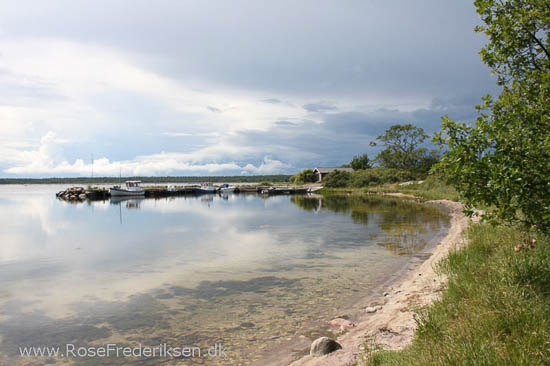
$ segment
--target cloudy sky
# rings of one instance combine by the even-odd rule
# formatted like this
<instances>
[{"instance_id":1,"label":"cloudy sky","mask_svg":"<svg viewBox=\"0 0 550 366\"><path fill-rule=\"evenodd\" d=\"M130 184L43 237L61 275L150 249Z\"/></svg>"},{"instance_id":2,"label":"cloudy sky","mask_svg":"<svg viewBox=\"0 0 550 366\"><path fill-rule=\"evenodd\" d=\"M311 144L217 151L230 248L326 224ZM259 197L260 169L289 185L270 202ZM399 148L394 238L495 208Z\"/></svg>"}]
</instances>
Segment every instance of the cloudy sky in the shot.
<instances>
[{"instance_id":1,"label":"cloudy sky","mask_svg":"<svg viewBox=\"0 0 550 366\"><path fill-rule=\"evenodd\" d=\"M0 1L0 177L90 176L92 155L95 175L155 175L223 175L292 173L304 167L327 166L348 162L353 155L364 152L376 154L368 143L393 123L413 123L432 132L440 126L440 117L447 113L459 120L473 120L480 96L495 90L495 81L477 55L485 40L472 29L480 21L470 0L375 0L179 1L73 1Z\"/></svg>"}]
</instances>

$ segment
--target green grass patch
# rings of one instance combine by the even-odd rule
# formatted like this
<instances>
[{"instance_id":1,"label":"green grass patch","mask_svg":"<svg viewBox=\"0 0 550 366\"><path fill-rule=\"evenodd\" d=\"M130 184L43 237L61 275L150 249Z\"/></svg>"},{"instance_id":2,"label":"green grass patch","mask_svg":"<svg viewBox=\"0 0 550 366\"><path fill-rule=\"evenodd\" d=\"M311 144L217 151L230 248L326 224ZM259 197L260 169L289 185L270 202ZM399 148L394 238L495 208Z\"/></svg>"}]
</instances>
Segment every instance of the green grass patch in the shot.
<instances>
[{"instance_id":1,"label":"green grass patch","mask_svg":"<svg viewBox=\"0 0 550 366\"><path fill-rule=\"evenodd\" d=\"M428 200L447 199L457 201L459 200L459 196L457 192L453 187L446 184L434 177L430 177L422 183L414 183L402 186L398 183L386 184L364 188L324 188L316 193L327 195L358 195L384 193L400 193L413 195L424 200Z\"/></svg>"},{"instance_id":2,"label":"green grass patch","mask_svg":"<svg viewBox=\"0 0 550 366\"><path fill-rule=\"evenodd\" d=\"M379 351L367 351L368 365L550 365L550 240L547 236L525 237L518 230L508 227L495 227L485 224L476 224L468 229L469 246L451 253L447 259L440 263L439 270L449 276L448 286L440 300L419 312L418 322L419 326L412 344L401 352ZM532 239L537 240L536 245L532 245Z\"/></svg>"},{"instance_id":3,"label":"green grass patch","mask_svg":"<svg viewBox=\"0 0 550 366\"><path fill-rule=\"evenodd\" d=\"M368 188L368 192L379 193L394 193L396 192L406 194L410 194L426 200L430 200L447 199L457 201L459 200L459 194L452 186L448 185L434 177L430 177L421 183L414 183L402 186L398 184L386 184Z\"/></svg>"},{"instance_id":4,"label":"green grass patch","mask_svg":"<svg viewBox=\"0 0 550 366\"><path fill-rule=\"evenodd\" d=\"M321 189L315 192L315 193L320 194L327 196L334 195L364 195L370 193L364 188L329 188L325 187Z\"/></svg>"}]
</instances>

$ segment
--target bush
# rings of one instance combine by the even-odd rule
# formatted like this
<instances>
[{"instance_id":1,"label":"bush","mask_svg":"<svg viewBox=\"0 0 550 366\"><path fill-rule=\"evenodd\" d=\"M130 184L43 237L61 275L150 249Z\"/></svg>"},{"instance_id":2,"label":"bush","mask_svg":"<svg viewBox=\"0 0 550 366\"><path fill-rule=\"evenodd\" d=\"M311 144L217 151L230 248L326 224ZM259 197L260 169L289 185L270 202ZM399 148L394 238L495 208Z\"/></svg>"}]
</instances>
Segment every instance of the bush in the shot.
<instances>
[{"instance_id":1,"label":"bush","mask_svg":"<svg viewBox=\"0 0 550 366\"><path fill-rule=\"evenodd\" d=\"M312 169L305 169L290 178L290 182L294 184L301 184L312 183L317 182L318 177L317 176L313 171Z\"/></svg>"},{"instance_id":2,"label":"bush","mask_svg":"<svg viewBox=\"0 0 550 366\"><path fill-rule=\"evenodd\" d=\"M351 184L352 174L346 171L339 170L335 170L326 176L323 181L325 187L332 188L342 188L347 187Z\"/></svg>"},{"instance_id":3,"label":"bush","mask_svg":"<svg viewBox=\"0 0 550 366\"><path fill-rule=\"evenodd\" d=\"M362 188L382 183L380 177L371 169L367 169L365 170L356 171L352 174L351 183L351 187Z\"/></svg>"},{"instance_id":4,"label":"bush","mask_svg":"<svg viewBox=\"0 0 550 366\"><path fill-rule=\"evenodd\" d=\"M356 171L352 174L351 181L351 187L362 188L380 184L401 182L415 179L414 175L411 172L403 170L387 168L378 167L369 169Z\"/></svg>"}]
</instances>

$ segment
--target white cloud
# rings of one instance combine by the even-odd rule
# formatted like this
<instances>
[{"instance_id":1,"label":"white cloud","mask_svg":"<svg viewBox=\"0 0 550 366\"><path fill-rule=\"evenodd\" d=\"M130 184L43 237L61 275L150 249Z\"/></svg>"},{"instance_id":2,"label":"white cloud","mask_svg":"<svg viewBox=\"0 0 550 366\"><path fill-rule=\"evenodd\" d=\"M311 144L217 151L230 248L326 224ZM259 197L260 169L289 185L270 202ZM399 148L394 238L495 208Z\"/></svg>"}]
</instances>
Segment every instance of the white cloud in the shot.
<instances>
[{"instance_id":1,"label":"white cloud","mask_svg":"<svg viewBox=\"0 0 550 366\"><path fill-rule=\"evenodd\" d=\"M16 2L0 2L0 177L6 170L42 174L61 174L65 171L79 171L77 159L87 161L91 154L107 158L109 167L121 161L157 161L164 166L167 160L196 165L234 163L242 168L250 164L258 169L273 165L260 160L265 156L299 167L315 164L343 162L365 149L359 129L373 131L374 136L383 133L381 121L401 112L417 116L416 120L391 120L390 123L414 122L422 126L435 126L425 119L443 111L430 111L431 99L483 95L494 82L476 54L486 39L470 31L479 19L471 3L431 1L420 6L415 2L402 0L390 6L385 2L320 3L314 1L264 4L260 8L247 2L215 11L220 5L207 2L163 2L153 7L136 7L133 1L109 2L108 6L97 1L43 2L21 0ZM59 139L70 140L63 152L40 151L40 139L51 130ZM371 118L354 122L354 133L332 127L338 124L347 125L345 112L369 113ZM48 164L41 153L57 155ZM396 113L375 112L381 108L397 109ZM450 12L455 16L450 24L443 15ZM462 116L472 107L469 103L462 108ZM398 41L401 47L390 47ZM419 108L429 109L423 115Z\"/></svg>"},{"instance_id":2,"label":"white cloud","mask_svg":"<svg viewBox=\"0 0 550 366\"><path fill-rule=\"evenodd\" d=\"M164 132L161 134L165 136L180 137L191 137L195 136L208 137L219 137L221 133L216 132L200 133L196 133L176 132Z\"/></svg>"},{"instance_id":3,"label":"white cloud","mask_svg":"<svg viewBox=\"0 0 550 366\"><path fill-rule=\"evenodd\" d=\"M318 146L292 143L296 130L308 139L308 130L317 125L325 125L327 115L342 116L346 111L371 110L382 101L371 101L374 105L360 105L349 98L331 102L321 102L313 95L309 98L275 94L270 100L292 100L292 102L266 103L263 93L233 89L191 78L171 79L139 66L132 61L135 56L104 46L41 38L24 38L19 41L0 39L0 98L0 119L3 133L0 151L0 168L3 174L25 176L91 175L92 169L89 159L92 152L97 156L93 168L95 175L118 175L121 169L125 175L196 174L257 174L290 173L299 160L316 161L323 155ZM275 134L273 129L283 122L293 126L311 126L302 130L298 128L278 129L282 134ZM139 141L128 147L128 135ZM111 154L101 154L103 148L110 149ZM335 141L344 137L331 135ZM106 138L107 144L98 146ZM139 145L144 140L149 146ZM87 143L86 149L79 146Z\"/></svg>"},{"instance_id":4,"label":"white cloud","mask_svg":"<svg viewBox=\"0 0 550 366\"><path fill-rule=\"evenodd\" d=\"M120 174L127 175L144 176L164 174L194 175L205 174L218 174L229 171L245 174L269 174L280 173L292 168L290 165L266 156L261 164L256 166L252 164L239 164L233 161L221 162L201 162L196 159L216 154L210 151L208 147L203 153L193 154L165 153L139 156L132 160L118 161L111 161L104 156L93 161L93 173L100 176L111 176ZM39 149L19 151L17 159L19 165L4 169L4 173L22 175L80 175L89 176L92 171L92 162L85 163L82 159L78 159L72 163L62 159L63 153L62 146L69 141L58 138L54 132L50 131L41 138Z\"/></svg>"},{"instance_id":5,"label":"white cloud","mask_svg":"<svg viewBox=\"0 0 550 366\"><path fill-rule=\"evenodd\" d=\"M117 174L121 166L128 174L185 173L221 173L225 170L250 173L270 173L289 168L288 164L267 158L258 165L248 164L264 156L265 152L258 148L236 144L229 138L232 134L246 130L265 131L280 119L300 121L306 113L300 106L288 103L268 104L261 102L262 96L252 91L242 91L204 83L199 80L175 81L135 65L131 60L131 56L103 46L77 43L53 39L26 38L17 41L0 39L0 83L11 86L0 89L3 101L0 105L0 119L6 144L0 150L0 159L4 174L37 175L91 174L91 165L86 163L91 151L78 151L78 143L87 140L91 146L100 134L116 139L118 135L151 136L155 130L162 129L161 136L173 137L204 138L200 143L183 154L176 151L142 156L140 150L124 151L124 155L135 154L134 160L114 161L113 157L104 157L94 161L95 174ZM72 141L72 156L83 156L70 163L63 153L63 146ZM117 105L117 99L112 95L139 95L139 99ZM139 112L148 103L159 107L149 116L142 117ZM16 143L34 140L33 148L19 148ZM161 119L160 115L170 114L170 119ZM164 151L163 145L159 143L157 151Z\"/></svg>"},{"instance_id":6,"label":"white cloud","mask_svg":"<svg viewBox=\"0 0 550 366\"><path fill-rule=\"evenodd\" d=\"M263 162L257 167L251 164L247 164L244 168L242 168L243 172L255 174L264 175L272 174L278 172L286 171L290 168L292 168L291 165L282 162L277 160L272 159L266 156Z\"/></svg>"},{"instance_id":7,"label":"white cloud","mask_svg":"<svg viewBox=\"0 0 550 366\"><path fill-rule=\"evenodd\" d=\"M172 80L148 70L143 69L132 62L131 56L103 46L75 43L61 40L29 38L16 41L0 40L0 47L3 51L0 57L0 82L14 84L27 89L64 97L54 102L41 98L29 100L31 93L12 95L8 95L0 109L0 113L6 114L3 123L14 125L26 119L34 119L28 114L39 112L47 125L55 127L70 127L77 123L82 127L87 127L81 120L93 120L94 128L112 126L112 119L106 118L105 111L99 110L92 100L99 95L115 92L128 92L134 94L140 94L176 113L193 114L193 123L200 123L202 127L217 128L222 125L227 131L242 128L267 128L278 115L287 115L302 116L303 112L298 108L287 104L273 105L258 102L259 96L252 92L230 89L218 85L206 84L200 80L189 80L186 84ZM129 125L133 121L125 121L123 117L116 124ZM14 108L23 104L27 108Z\"/></svg>"}]
</instances>

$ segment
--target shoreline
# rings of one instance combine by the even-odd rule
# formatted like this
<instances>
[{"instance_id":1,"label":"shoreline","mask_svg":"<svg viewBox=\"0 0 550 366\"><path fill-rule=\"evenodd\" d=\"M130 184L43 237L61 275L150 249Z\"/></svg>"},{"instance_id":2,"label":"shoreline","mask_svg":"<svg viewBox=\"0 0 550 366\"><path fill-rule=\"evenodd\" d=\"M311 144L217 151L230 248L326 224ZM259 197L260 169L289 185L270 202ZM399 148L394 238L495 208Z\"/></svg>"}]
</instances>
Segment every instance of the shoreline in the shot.
<instances>
[{"instance_id":1,"label":"shoreline","mask_svg":"<svg viewBox=\"0 0 550 366\"><path fill-rule=\"evenodd\" d=\"M446 200L425 201L426 204L440 205L443 209L447 210L450 217L450 226L446 235L432 248L428 252L431 256L422 262L409 264L399 271L398 275L389 279L373 289L371 294L365 297L364 302L371 306L381 305L382 309L370 314L364 311L353 327L335 339L343 348L326 356L314 357L307 355L296 358L307 343L308 350L311 342L302 339L294 344L293 352L289 354L288 346L273 350L271 357L260 360L262 365L271 366L350 366L363 364L364 345L367 341L388 350L398 350L405 347L412 341L416 327L415 314L414 310L421 306L428 305L438 298L440 293L445 287L446 279L436 273L434 269L436 264L446 257L449 252L456 247L464 245L463 233L470 221L462 212L463 208L462 204L454 201ZM252 365L260 364L256 362Z\"/></svg>"}]
</instances>

